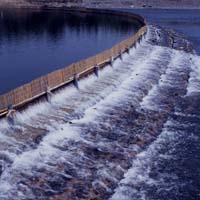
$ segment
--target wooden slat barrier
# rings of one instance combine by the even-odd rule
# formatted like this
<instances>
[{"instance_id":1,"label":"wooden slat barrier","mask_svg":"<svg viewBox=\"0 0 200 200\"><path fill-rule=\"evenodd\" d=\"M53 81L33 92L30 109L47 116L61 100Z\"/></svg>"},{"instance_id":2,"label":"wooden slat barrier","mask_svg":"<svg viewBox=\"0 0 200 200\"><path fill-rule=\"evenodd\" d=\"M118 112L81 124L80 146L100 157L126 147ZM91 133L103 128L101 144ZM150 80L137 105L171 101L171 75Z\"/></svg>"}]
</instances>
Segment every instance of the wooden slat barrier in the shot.
<instances>
[{"instance_id":1,"label":"wooden slat barrier","mask_svg":"<svg viewBox=\"0 0 200 200\"><path fill-rule=\"evenodd\" d=\"M147 27L143 25L135 35L125 40L114 46L110 49L91 57L84 60L79 61L68 66L64 68L50 73L15 89L5 94L0 96L0 114L7 112L7 108L11 103L14 107L18 107L21 103L22 104L26 103L46 93L47 88L54 89L64 84L73 80L74 76L78 76L90 70L96 66L96 65L105 63L109 61L111 57L115 58L119 56L121 52L125 51L135 43L136 43L139 38L146 33Z\"/></svg>"}]
</instances>

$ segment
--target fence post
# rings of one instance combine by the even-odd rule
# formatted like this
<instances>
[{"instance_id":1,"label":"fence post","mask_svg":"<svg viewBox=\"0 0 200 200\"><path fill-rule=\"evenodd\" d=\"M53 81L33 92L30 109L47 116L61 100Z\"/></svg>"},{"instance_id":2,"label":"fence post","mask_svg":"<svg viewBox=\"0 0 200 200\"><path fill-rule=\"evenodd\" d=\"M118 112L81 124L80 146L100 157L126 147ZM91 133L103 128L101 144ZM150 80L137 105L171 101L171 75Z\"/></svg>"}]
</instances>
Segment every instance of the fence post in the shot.
<instances>
[{"instance_id":1,"label":"fence post","mask_svg":"<svg viewBox=\"0 0 200 200\"><path fill-rule=\"evenodd\" d=\"M14 106L10 104L10 106L9 104L7 110L8 108L8 112L6 116L10 125L14 125L15 122L14 119L15 114L16 110L12 107Z\"/></svg>"},{"instance_id":2,"label":"fence post","mask_svg":"<svg viewBox=\"0 0 200 200\"><path fill-rule=\"evenodd\" d=\"M78 75L76 73L74 76L73 83L75 87L79 90L78 77Z\"/></svg>"},{"instance_id":3,"label":"fence post","mask_svg":"<svg viewBox=\"0 0 200 200\"><path fill-rule=\"evenodd\" d=\"M133 45L136 50L137 47L137 42L133 42L135 43Z\"/></svg>"},{"instance_id":4,"label":"fence post","mask_svg":"<svg viewBox=\"0 0 200 200\"><path fill-rule=\"evenodd\" d=\"M95 75L98 77L99 77L99 65L95 65L94 70Z\"/></svg>"},{"instance_id":5,"label":"fence post","mask_svg":"<svg viewBox=\"0 0 200 200\"><path fill-rule=\"evenodd\" d=\"M120 51L120 56L119 54L120 60L123 60L123 53L121 49Z\"/></svg>"},{"instance_id":6,"label":"fence post","mask_svg":"<svg viewBox=\"0 0 200 200\"><path fill-rule=\"evenodd\" d=\"M127 49L127 53L130 54L130 47L128 45Z\"/></svg>"},{"instance_id":7,"label":"fence post","mask_svg":"<svg viewBox=\"0 0 200 200\"><path fill-rule=\"evenodd\" d=\"M139 37L138 40L138 44L142 43L141 42L141 37Z\"/></svg>"},{"instance_id":8,"label":"fence post","mask_svg":"<svg viewBox=\"0 0 200 200\"><path fill-rule=\"evenodd\" d=\"M113 55L112 57L111 55L110 62L111 67L113 67L114 59Z\"/></svg>"},{"instance_id":9,"label":"fence post","mask_svg":"<svg viewBox=\"0 0 200 200\"><path fill-rule=\"evenodd\" d=\"M53 93L51 91L50 87L47 87L46 92L46 97L48 102L49 102L50 104L51 100Z\"/></svg>"},{"instance_id":10,"label":"fence post","mask_svg":"<svg viewBox=\"0 0 200 200\"><path fill-rule=\"evenodd\" d=\"M140 40L142 43L143 39L143 35L140 36Z\"/></svg>"},{"instance_id":11,"label":"fence post","mask_svg":"<svg viewBox=\"0 0 200 200\"><path fill-rule=\"evenodd\" d=\"M148 30L146 30L143 35L144 35L144 39L146 39L147 31Z\"/></svg>"}]
</instances>

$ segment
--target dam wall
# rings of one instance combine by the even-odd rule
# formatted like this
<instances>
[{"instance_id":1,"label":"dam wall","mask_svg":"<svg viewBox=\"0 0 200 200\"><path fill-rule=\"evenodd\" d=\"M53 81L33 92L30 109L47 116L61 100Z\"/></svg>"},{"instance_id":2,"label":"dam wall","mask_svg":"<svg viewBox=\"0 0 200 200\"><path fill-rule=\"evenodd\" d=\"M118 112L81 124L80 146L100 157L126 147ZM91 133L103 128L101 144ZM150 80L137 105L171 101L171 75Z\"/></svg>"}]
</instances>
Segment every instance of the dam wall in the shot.
<instances>
[{"instance_id":1,"label":"dam wall","mask_svg":"<svg viewBox=\"0 0 200 200\"><path fill-rule=\"evenodd\" d=\"M104 51L96 55L69 65L61 69L52 72L48 74L38 78L11 91L7 93L0 96L0 116L5 116L8 112L8 108L11 104L14 109L18 109L26 104L27 104L38 98L49 94L53 91L70 83L77 82L81 78L91 73L96 72L102 67L109 63L111 64L117 58L121 56L124 52L128 52L130 48L137 44L136 43L140 41L144 34L146 34L147 30L146 24L144 19L140 16L133 14L124 13L120 12L109 11L103 10L83 9L77 11L84 12L96 12L100 13L117 15L126 16L128 20L132 19L133 20L137 20L141 23L141 27L136 34L129 38L117 44L110 49ZM76 10L71 10L69 11L73 12Z\"/></svg>"}]
</instances>

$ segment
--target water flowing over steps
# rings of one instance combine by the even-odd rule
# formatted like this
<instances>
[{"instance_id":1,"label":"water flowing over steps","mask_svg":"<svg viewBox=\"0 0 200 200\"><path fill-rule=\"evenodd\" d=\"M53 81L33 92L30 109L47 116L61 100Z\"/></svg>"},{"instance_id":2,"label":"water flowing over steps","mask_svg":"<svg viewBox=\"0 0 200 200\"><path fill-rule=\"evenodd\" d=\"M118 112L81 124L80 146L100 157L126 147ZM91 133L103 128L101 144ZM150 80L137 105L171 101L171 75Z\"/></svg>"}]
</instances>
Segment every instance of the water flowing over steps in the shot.
<instances>
[{"instance_id":1,"label":"water flowing over steps","mask_svg":"<svg viewBox=\"0 0 200 200\"><path fill-rule=\"evenodd\" d=\"M29 108L22 113L17 114L15 125L11 128L5 119L0 122L0 164L1 168L0 187L0 196L1 200L14 199L89 199L133 199L126 195L131 186L136 192L138 187L135 183L140 183L136 173L133 177L128 175L134 167L134 162L138 161L143 153L147 151L163 137L163 132L170 127L169 123L177 113L184 113L182 106L184 103L191 113L193 109L187 103L191 100L187 95L196 94L195 98L199 99L197 87L193 87L198 79L193 68L197 69L198 56L174 49L166 31L153 27L149 27L148 35L136 49L131 49L130 55L123 55L123 60L116 60L113 67L108 66L101 71L98 78L93 75L79 82L80 90L78 91L72 86L61 91L52 98L51 104L42 102ZM183 39L178 41L187 51L191 51L189 43ZM131 185L126 180L127 175L130 179ZM175 39L178 36L171 33Z\"/></svg>"}]
</instances>

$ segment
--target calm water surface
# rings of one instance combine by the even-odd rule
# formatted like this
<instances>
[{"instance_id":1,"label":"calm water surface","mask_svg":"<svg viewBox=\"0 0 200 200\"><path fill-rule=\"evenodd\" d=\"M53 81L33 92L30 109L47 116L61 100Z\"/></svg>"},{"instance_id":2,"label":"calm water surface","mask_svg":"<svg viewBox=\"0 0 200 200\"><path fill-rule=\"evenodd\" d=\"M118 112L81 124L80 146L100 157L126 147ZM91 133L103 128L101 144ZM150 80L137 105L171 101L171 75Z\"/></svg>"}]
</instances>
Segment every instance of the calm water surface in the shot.
<instances>
[{"instance_id":1,"label":"calm water surface","mask_svg":"<svg viewBox=\"0 0 200 200\"><path fill-rule=\"evenodd\" d=\"M52 71L66 66L78 60L86 58L111 47L115 44L133 34L137 31L140 25L136 22L131 22L124 18L115 16L96 14L92 14L68 13L64 11L40 11L2 10L0 14L0 67L1 71L0 76L0 94L4 93L14 88Z\"/></svg>"}]
</instances>

